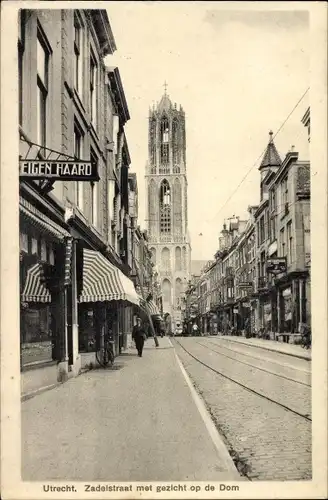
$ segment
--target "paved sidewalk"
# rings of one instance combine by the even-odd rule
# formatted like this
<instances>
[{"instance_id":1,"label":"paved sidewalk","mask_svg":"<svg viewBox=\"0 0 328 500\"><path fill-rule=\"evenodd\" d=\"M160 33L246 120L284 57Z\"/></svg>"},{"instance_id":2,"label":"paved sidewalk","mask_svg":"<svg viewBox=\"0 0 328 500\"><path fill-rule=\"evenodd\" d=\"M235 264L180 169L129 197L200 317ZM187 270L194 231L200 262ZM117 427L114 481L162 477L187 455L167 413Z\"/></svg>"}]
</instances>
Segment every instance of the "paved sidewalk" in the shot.
<instances>
[{"instance_id":1,"label":"paved sidewalk","mask_svg":"<svg viewBox=\"0 0 328 500\"><path fill-rule=\"evenodd\" d=\"M253 338L246 339L245 337L241 337L224 335L219 335L214 338L219 338L227 341L241 343L250 346L256 347L267 350L273 351L307 360L311 360L311 349L307 350L298 345L285 343L276 341Z\"/></svg>"},{"instance_id":2,"label":"paved sidewalk","mask_svg":"<svg viewBox=\"0 0 328 500\"><path fill-rule=\"evenodd\" d=\"M160 346L155 348L153 338L146 341L143 358L137 357L134 349L115 359L115 369L100 369L91 371L79 376L52 390L43 393L22 403L22 480L140 481L174 481L216 481L241 479L226 449L221 441L210 436L211 427L205 424L177 359L174 348L168 338L159 338Z\"/></svg>"}]
</instances>

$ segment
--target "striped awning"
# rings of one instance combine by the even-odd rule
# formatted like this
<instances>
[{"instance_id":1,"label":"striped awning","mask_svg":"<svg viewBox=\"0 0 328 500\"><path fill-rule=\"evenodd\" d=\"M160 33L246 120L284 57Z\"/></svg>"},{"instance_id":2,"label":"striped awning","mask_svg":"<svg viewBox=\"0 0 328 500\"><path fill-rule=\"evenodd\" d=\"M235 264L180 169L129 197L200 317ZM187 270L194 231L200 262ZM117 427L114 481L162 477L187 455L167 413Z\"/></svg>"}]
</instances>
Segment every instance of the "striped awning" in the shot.
<instances>
[{"instance_id":1,"label":"striped awning","mask_svg":"<svg viewBox=\"0 0 328 500\"><path fill-rule=\"evenodd\" d=\"M27 222L34 225L36 227L41 231L53 236L57 239L62 240L65 238L70 237L70 233L63 228L57 224L27 201L20 197L19 208L20 216Z\"/></svg>"},{"instance_id":2,"label":"striped awning","mask_svg":"<svg viewBox=\"0 0 328 500\"><path fill-rule=\"evenodd\" d=\"M51 302L51 295L49 291L45 285L41 281L41 268L42 264L36 262L29 270L28 268L24 289L21 298L22 302L36 302L47 303Z\"/></svg>"},{"instance_id":3,"label":"striped awning","mask_svg":"<svg viewBox=\"0 0 328 500\"><path fill-rule=\"evenodd\" d=\"M117 268L102 255L98 252L86 249L83 249L83 265L82 292L79 301L84 302L124 301L130 302L137 305L140 303L140 298L136 292L132 281L128 278Z\"/></svg>"},{"instance_id":4,"label":"striped awning","mask_svg":"<svg viewBox=\"0 0 328 500\"><path fill-rule=\"evenodd\" d=\"M150 314L150 316L155 317L156 317L160 320L162 320L162 318L160 312L158 308L153 300L148 301L148 302L143 299L141 299L140 302L140 307L146 312Z\"/></svg>"}]
</instances>

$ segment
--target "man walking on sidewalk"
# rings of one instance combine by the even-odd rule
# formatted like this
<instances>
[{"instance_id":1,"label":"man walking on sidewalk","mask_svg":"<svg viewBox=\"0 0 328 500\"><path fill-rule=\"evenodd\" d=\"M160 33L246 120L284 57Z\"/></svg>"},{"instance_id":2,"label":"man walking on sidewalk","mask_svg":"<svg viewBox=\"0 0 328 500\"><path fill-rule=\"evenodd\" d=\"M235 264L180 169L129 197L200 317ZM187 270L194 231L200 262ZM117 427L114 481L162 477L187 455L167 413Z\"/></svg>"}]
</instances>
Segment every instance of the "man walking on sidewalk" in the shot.
<instances>
[{"instance_id":1,"label":"man walking on sidewalk","mask_svg":"<svg viewBox=\"0 0 328 500\"><path fill-rule=\"evenodd\" d=\"M132 337L135 342L139 357L142 357L142 353L144 345L144 342L146 338L146 332L145 328L141 325L141 320L138 316L137 321L137 325L133 326Z\"/></svg>"}]
</instances>

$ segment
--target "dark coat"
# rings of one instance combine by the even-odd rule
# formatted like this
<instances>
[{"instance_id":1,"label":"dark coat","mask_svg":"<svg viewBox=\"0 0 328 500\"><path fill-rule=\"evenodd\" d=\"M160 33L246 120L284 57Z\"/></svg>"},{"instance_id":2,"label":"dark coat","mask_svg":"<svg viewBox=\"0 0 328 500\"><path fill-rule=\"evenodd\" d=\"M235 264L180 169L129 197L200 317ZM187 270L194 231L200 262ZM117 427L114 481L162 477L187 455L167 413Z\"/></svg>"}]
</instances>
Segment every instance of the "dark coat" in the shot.
<instances>
[{"instance_id":1,"label":"dark coat","mask_svg":"<svg viewBox=\"0 0 328 500\"><path fill-rule=\"evenodd\" d=\"M132 338L137 341L138 340L142 338L145 339L146 337L146 329L141 325L142 326L135 325L133 328L132 334Z\"/></svg>"}]
</instances>

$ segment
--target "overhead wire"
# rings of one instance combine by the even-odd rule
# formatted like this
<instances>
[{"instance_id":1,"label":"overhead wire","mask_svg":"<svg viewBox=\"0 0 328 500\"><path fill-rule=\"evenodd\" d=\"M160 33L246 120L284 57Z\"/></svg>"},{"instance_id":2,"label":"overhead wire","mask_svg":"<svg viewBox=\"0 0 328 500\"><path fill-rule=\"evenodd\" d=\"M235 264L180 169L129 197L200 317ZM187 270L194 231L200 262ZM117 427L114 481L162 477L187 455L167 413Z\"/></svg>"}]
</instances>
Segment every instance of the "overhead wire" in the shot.
<instances>
[{"instance_id":1,"label":"overhead wire","mask_svg":"<svg viewBox=\"0 0 328 500\"><path fill-rule=\"evenodd\" d=\"M220 208L218 212L215 213L213 219L217 217L229 202L248 176L253 169L266 152L267 147L261 152L261 153L256 160L248 170L241 180L237 186L225 202ZM282 123L275 134L273 136L273 141L281 131L289 119L302 101L308 92L311 87L308 87L299 99Z\"/></svg>"}]
</instances>

